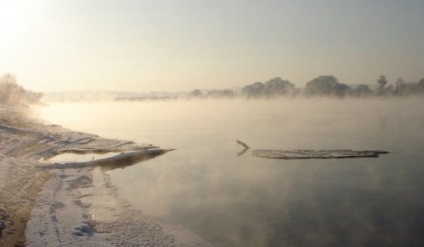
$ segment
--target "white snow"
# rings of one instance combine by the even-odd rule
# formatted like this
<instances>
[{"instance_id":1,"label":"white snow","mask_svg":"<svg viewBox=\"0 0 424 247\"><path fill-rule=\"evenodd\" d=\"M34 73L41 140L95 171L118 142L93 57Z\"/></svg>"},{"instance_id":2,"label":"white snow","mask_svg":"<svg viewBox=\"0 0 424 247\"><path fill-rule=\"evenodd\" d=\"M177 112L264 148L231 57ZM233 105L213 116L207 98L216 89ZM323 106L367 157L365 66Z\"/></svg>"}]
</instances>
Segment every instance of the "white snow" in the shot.
<instances>
[{"instance_id":1,"label":"white snow","mask_svg":"<svg viewBox=\"0 0 424 247\"><path fill-rule=\"evenodd\" d=\"M29 120L12 108L0 106L0 208L10 208L12 214L17 211L16 204L31 210L25 233L27 246L212 246L183 227L163 220L145 215L141 212L132 208L119 194L105 171L115 167L103 168L99 167L105 165L124 165L164 153L169 150L158 149L150 145L138 145L131 142L108 139L104 139L95 135L71 131L56 125L45 125ZM61 164L38 163L42 159L47 159L59 154L68 152L93 153L120 152L115 156L92 161ZM40 184L44 186L38 191Z\"/></svg>"},{"instance_id":2,"label":"white snow","mask_svg":"<svg viewBox=\"0 0 424 247\"><path fill-rule=\"evenodd\" d=\"M90 171L86 168L80 169L58 169L52 170L53 175L44 188L31 214L31 218L27 225L26 237L28 246L46 246L50 245L59 246L211 246L181 226L172 224L160 219L147 216L139 211L132 209L124 199L119 197L107 174L103 172L99 166Z\"/></svg>"}]
</instances>

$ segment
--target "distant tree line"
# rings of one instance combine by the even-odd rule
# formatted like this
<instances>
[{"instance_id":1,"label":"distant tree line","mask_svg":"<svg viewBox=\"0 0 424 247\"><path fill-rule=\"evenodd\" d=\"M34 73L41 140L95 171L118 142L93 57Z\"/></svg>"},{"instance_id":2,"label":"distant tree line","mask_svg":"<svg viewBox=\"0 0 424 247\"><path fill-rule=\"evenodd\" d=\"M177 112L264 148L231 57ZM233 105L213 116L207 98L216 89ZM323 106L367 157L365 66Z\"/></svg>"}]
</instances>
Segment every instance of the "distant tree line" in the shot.
<instances>
[{"instance_id":1,"label":"distant tree line","mask_svg":"<svg viewBox=\"0 0 424 247\"><path fill-rule=\"evenodd\" d=\"M304 89L297 89L294 84L287 80L284 80L279 77L273 78L265 82L256 82L245 86L238 92L229 89L221 90L214 90L203 92L197 88L189 93L189 98L231 98L236 96L240 96L248 98L272 98L284 96L297 96L301 95L308 96L321 96L340 97L351 96L349 97L395 96L424 95L424 78L416 82L406 83L401 77L393 84L389 85L385 76L381 75L376 82L376 86L373 90L367 84L360 84L356 86L350 86L344 83L340 83L336 77L332 75L323 75L309 81L306 85Z\"/></svg>"},{"instance_id":2,"label":"distant tree line","mask_svg":"<svg viewBox=\"0 0 424 247\"><path fill-rule=\"evenodd\" d=\"M234 91L229 89L219 90L213 89L215 90L208 90L208 91L204 93L200 90L198 89L194 89L189 95L190 98L232 98L237 95L236 94Z\"/></svg>"},{"instance_id":3,"label":"distant tree line","mask_svg":"<svg viewBox=\"0 0 424 247\"><path fill-rule=\"evenodd\" d=\"M25 104L29 104L34 103L40 100L43 95L42 93L33 92L25 89L17 84L15 76L10 74L6 74L0 77L0 104L12 105Z\"/></svg>"},{"instance_id":4,"label":"distant tree line","mask_svg":"<svg viewBox=\"0 0 424 247\"><path fill-rule=\"evenodd\" d=\"M242 95L243 95L249 98L256 98L265 97L270 98L278 96L282 96L292 94L296 92L294 84L287 80L283 80L279 77L277 77L267 81L264 83L260 82L256 82L250 85L243 87L241 91Z\"/></svg>"}]
</instances>

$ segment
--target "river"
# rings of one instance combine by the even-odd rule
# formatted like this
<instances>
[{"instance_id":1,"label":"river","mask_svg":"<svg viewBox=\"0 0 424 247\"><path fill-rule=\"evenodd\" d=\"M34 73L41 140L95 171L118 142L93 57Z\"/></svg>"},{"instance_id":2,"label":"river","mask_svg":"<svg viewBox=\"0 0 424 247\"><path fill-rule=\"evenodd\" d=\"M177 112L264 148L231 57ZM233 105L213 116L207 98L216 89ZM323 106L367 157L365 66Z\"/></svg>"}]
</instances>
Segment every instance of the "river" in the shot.
<instances>
[{"instance_id":1,"label":"river","mask_svg":"<svg viewBox=\"0 0 424 247\"><path fill-rule=\"evenodd\" d=\"M184 226L216 246L246 247L280 246L424 246L424 151L424 99L337 99L297 98L293 99L262 100L189 100L142 102L52 103L38 109L40 117L46 121L79 131L97 134L103 137L129 140L177 149L162 156L122 169L111 170L109 174L119 193L134 207L149 215L153 215ZM235 143L237 138L245 142L252 148L277 149L350 149L360 150L373 149L387 150L391 152L378 158L315 160L272 160L253 157L250 150L240 154L243 148Z\"/></svg>"}]
</instances>

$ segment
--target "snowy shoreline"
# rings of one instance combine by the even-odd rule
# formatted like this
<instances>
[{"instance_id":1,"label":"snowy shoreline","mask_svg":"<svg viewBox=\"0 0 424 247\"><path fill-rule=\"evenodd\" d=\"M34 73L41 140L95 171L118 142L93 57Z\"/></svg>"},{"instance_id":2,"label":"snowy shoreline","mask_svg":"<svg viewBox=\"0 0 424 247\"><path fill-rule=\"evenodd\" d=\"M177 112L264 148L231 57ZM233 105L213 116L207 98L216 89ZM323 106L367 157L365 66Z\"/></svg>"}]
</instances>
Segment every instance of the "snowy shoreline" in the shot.
<instances>
[{"instance_id":1,"label":"snowy shoreline","mask_svg":"<svg viewBox=\"0 0 424 247\"><path fill-rule=\"evenodd\" d=\"M20 109L0 105L0 208L6 210L14 221L7 223L0 242L0 246L20 245L31 246L212 246L200 238L181 226L148 216L130 207L124 198L120 198L106 171L117 166L124 166L162 154L168 151L149 145L103 138L95 135L71 131L56 125L46 125L26 117ZM44 164L37 161L43 158L47 159L64 152L96 153L117 152L122 153L110 158L77 163L57 164Z\"/></svg>"}]
</instances>

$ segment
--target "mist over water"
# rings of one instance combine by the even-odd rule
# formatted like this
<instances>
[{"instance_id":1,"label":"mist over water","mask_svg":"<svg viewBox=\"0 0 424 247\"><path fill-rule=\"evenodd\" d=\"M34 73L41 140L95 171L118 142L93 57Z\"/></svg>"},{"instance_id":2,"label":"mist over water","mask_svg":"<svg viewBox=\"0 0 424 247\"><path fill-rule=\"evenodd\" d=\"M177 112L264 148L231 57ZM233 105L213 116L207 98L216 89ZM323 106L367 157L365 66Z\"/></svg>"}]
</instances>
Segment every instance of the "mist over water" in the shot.
<instances>
[{"instance_id":1,"label":"mist over water","mask_svg":"<svg viewBox=\"0 0 424 247\"><path fill-rule=\"evenodd\" d=\"M360 99L344 100L336 99L298 99L258 100L201 100L164 102L98 103L70 103L54 104L40 109L41 117L51 122L80 131L94 133L104 137L124 139L177 149L155 159L126 168L111 171L110 175L119 192L135 207L145 212L183 225L216 246L420 246L424 244L422 233L424 229L424 181L424 155L422 151L424 144L424 127L423 99ZM249 149L244 155L236 157L241 148L236 145L235 139L241 139L253 148L280 149L353 149L357 150L376 149L386 150L392 153L377 158L322 160L269 160L252 157Z\"/></svg>"}]
</instances>

